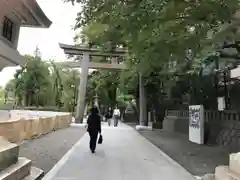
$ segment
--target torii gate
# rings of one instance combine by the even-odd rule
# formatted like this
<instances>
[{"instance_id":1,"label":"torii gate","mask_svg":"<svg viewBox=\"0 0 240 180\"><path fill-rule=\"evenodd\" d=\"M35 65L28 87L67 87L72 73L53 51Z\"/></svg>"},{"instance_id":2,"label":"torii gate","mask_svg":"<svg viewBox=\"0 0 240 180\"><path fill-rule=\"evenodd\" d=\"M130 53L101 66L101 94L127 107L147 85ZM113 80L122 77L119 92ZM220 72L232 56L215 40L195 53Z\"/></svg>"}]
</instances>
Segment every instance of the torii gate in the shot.
<instances>
[{"instance_id":1,"label":"torii gate","mask_svg":"<svg viewBox=\"0 0 240 180\"><path fill-rule=\"evenodd\" d=\"M101 52L101 50L96 48L89 48L85 46L76 46L64 44L60 44L60 48L63 49L65 54L72 55L82 56L82 60L78 62L73 61L61 63L66 67L73 68L81 68L80 82L79 89L77 105L76 119L76 123L82 123L84 115L86 90L87 86L88 74L89 68L92 69L108 69L123 70L128 68L125 64L119 64L117 58L125 56L127 56L128 52L126 50L122 49L116 49L115 51L107 52ZM139 78L140 92L140 118L139 116L140 125L144 126L147 118L146 103L145 94L143 85L142 81L142 77L140 74ZM94 56L111 57L111 62L109 63L90 62L90 56Z\"/></svg>"}]
</instances>

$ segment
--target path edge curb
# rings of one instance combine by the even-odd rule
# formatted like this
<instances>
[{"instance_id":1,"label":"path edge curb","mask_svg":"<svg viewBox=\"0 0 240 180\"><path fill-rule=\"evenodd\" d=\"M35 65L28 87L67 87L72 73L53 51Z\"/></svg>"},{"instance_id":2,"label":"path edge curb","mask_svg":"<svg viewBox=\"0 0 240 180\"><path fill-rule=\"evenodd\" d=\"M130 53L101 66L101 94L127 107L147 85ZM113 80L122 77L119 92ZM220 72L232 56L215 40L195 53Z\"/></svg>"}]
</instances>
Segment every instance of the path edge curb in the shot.
<instances>
[{"instance_id":1,"label":"path edge curb","mask_svg":"<svg viewBox=\"0 0 240 180\"><path fill-rule=\"evenodd\" d=\"M42 179L43 180L52 180L53 178L61 168L66 162L75 150L77 147L81 145L84 139L84 137L85 139L87 135L87 131L72 147L73 148L70 148L66 154L56 163L53 167Z\"/></svg>"}]
</instances>

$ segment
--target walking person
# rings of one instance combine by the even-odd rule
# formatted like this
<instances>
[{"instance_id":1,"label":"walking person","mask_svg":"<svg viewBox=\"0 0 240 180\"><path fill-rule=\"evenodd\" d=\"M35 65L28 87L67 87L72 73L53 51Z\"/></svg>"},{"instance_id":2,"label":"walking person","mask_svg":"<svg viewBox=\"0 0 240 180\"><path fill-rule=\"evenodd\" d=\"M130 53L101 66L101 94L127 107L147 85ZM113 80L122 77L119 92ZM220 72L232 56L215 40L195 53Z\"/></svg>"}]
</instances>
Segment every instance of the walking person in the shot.
<instances>
[{"instance_id":1,"label":"walking person","mask_svg":"<svg viewBox=\"0 0 240 180\"><path fill-rule=\"evenodd\" d=\"M114 127L117 127L118 126L118 122L120 118L120 110L116 107L114 110L113 114L114 120Z\"/></svg>"},{"instance_id":2,"label":"walking person","mask_svg":"<svg viewBox=\"0 0 240 180\"><path fill-rule=\"evenodd\" d=\"M109 108L105 115L105 117L107 121L109 126L111 125L112 116L112 112L111 108Z\"/></svg>"},{"instance_id":3,"label":"walking person","mask_svg":"<svg viewBox=\"0 0 240 180\"><path fill-rule=\"evenodd\" d=\"M90 115L89 114L87 122L88 126L87 131L88 131L90 138L90 144L89 142L91 152L94 153L95 153L96 146L98 135L99 132L101 136L101 118L99 114L98 108L97 107L93 107L91 110Z\"/></svg>"}]
</instances>

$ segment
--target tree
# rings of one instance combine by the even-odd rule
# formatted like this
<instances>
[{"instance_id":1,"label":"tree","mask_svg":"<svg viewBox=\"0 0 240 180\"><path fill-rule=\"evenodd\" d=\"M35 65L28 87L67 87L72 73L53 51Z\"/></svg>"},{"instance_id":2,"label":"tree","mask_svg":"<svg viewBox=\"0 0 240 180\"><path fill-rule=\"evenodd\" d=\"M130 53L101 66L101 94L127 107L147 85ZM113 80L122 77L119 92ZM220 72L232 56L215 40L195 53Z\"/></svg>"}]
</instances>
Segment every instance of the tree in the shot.
<instances>
[{"instance_id":1,"label":"tree","mask_svg":"<svg viewBox=\"0 0 240 180\"><path fill-rule=\"evenodd\" d=\"M17 99L19 105L22 105L22 101L25 106L33 106L33 105L37 106L42 105L47 101L47 97L43 95L47 92L47 89L50 84L50 82L48 78L49 74L48 65L41 60L40 57L35 56L35 57L28 55L25 56L26 65L16 72L14 76L15 80L15 95Z\"/></svg>"},{"instance_id":2,"label":"tree","mask_svg":"<svg viewBox=\"0 0 240 180\"><path fill-rule=\"evenodd\" d=\"M95 71L90 75L89 76L87 91L87 101L91 104L93 103L97 95L100 101L99 103L104 106L107 107L109 106L114 107L117 103L117 89L119 85L119 80L120 74L118 71L98 70L100 71Z\"/></svg>"},{"instance_id":3,"label":"tree","mask_svg":"<svg viewBox=\"0 0 240 180\"><path fill-rule=\"evenodd\" d=\"M77 105L78 89L80 81L80 76L79 71L75 70L66 70L62 72L64 73L63 80L63 93L62 100L64 104L64 107L70 112L75 112L75 108Z\"/></svg>"},{"instance_id":4,"label":"tree","mask_svg":"<svg viewBox=\"0 0 240 180\"><path fill-rule=\"evenodd\" d=\"M129 55L125 60L130 70L122 74L122 78L125 90L131 92L138 100L138 72L141 71L144 76L145 87L148 95L148 105L156 108L156 112L162 111L172 103L167 102L172 98L173 89L181 92L185 88L179 85L179 81L184 80L187 85L188 77L199 81L196 83L191 84L201 89L198 84L203 78L200 74L205 64L203 60L219 50L219 42L223 43L230 29L236 25L233 16L239 7L238 0L226 0L186 1L176 1L172 0L168 1L147 0L143 1L124 1L108 0L107 2L103 0L98 1L92 0L70 0L73 2L81 2L84 9L78 14L76 28L84 28L81 35L86 40L95 46L102 47L103 49L110 49L120 46L126 47L129 51ZM196 96L196 93L186 91L182 94L190 94ZM187 72L190 76L184 76ZM200 75L200 78L194 77ZM183 99L179 97L180 102Z\"/></svg>"},{"instance_id":5,"label":"tree","mask_svg":"<svg viewBox=\"0 0 240 180\"><path fill-rule=\"evenodd\" d=\"M51 75L53 82L52 81L53 87L53 93L55 97L54 98L54 103L57 108L58 106L58 109L60 109L62 105L62 101L63 89L62 77L61 74L63 73L62 68L58 65L55 64L54 61L50 61L51 67L51 71L52 69Z\"/></svg>"},{"instance_id":6,"label":"tree","mask_svg":"<svg viewBox=\"0 0 240 180\"><path fill-rule=\"evenodd\" d=\"M177 59L179 63L185 60L186 50L191 49L196 54L201 50L208 35L210 30L213 34L218 31L223 23L232 19L233 15L239 6L237 0L199 1L159 1L155 0L139 1L123 1L109 0L108 2L91 0L88 1L80 0L75 1L82 3L83 9L79 14L77 20L76 28L81 27L86 27L85 33L90 42L96 43L98 45L102 44L106 46L110 44L115 45L123 45L127 47L129 51L138 61L145 70L153 67L160 66L169 61L170 57Z\"/></svg>"},{"instance_id":7,"label":"tree","mask_svg":"<svg viewBox=\"0 0 240 180\"><path fill-rule=\"evenodd\" d=\"M6 104L7 102L10 98L14 98L15 90L15 79L11 79L6 85L4 89L4 95L5 99L4 103Z\"/></svg>"}]
</instances>

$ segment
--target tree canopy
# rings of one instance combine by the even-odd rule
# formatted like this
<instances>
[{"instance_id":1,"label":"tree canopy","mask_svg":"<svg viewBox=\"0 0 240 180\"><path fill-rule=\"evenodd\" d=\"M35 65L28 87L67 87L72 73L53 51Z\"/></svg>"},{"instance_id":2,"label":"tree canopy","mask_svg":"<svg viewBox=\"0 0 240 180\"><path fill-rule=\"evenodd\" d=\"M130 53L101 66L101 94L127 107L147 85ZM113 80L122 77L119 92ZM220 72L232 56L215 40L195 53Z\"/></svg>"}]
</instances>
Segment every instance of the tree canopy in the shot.
<instances>
[{"instance_id":1,"label":"tree canopy","mask_svg":"<svg viewBox=\"0 0 240 180\"><path fill-rule=\"evenodd\" d=\"M70 0L73 2L81 3L83 8L79 13L77 19L76 28L83 28L83 32L91 43L104 46L108 48L121 45L127 47L130 53L130 61L134 64L140 64L139 68L143 71L152 71L153 67L158 67L161 69L162 66L172 60L177 61L177 64L186 61L186 52L190 49L193 56L197 55L209 41L217 32L221 31L225 23L232 23L234 20L234 14L239 7L238 0L223 0L189 1L163 0L159 1L155 0L137 1L136 0L130 1L102 0L98 1L92 0Z\"/></svg>"},{"instance_id":2,"label":"tree canopy","mask_svg":"<svg viewBox=\"0 0 240 180\"><path fill-rule=\"evenodd\" d=\"M188 103L200 103L205 102L209 104L208 108L216 107L216 103L212 105L218 95L217 90L218 83L215 77L215 69L224 68L230 64L234 66L239 63L239 34L237 28L239 24L236 13L239 8L239 0L206 0L202 1L194 0L183 0L179 1L175 0L150 0L140 1L132 0L128 1L122 0L65 0L75 3L81 3L82 10L78 13L75 29L81 29L81 34L75 38L76 43L82 42L105 49L113 50L117 47L124 47L128 49L129 55L124 61L128 66L129 70L119 74L120 83L120 87L125 87L124 91L130 93L138 99L138 73L141 71L144 77L144 82L148 97L148 105L155 108L160 111L175 104L183 105L184 101L188 101ZM236 53L229 53L231 48L235 48Z\"/></svg>"}]
</instances>

